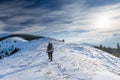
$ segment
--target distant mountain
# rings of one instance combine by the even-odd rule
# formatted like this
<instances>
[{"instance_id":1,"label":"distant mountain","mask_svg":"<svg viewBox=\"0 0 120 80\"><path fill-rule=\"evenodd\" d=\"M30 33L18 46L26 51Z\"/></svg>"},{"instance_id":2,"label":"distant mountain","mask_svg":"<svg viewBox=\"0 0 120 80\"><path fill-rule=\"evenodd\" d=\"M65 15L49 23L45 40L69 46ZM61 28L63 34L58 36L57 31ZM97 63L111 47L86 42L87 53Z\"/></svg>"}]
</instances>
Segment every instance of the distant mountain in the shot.
<instances>
[{"instance_id":1,"label":"distant mountain","mask_svg":"<svg viewBox=\"0 0 120 80\"><path fill-rule=\"evenodd\" d=\"M42 38L46 38L50 39L61 42L65 42L62 40L58 40L56 39L43 36L32 35L28 34L12 34L8 35L9 34L5 35L2 37L0 37L0 41L2 41L8 38L16 37L20 37L28 41L29 41Z\"/></svg>"},{"instance_id":2,"label":"distant mountain","mask_svg":"<svg viewBox=\"0 0 120 80\"><path fill-rule=\"evenodd\" d=\"M91 46L95 46L94 45L89 43L83 42L85 43L81 43L81 45Z\"/></svg>"},{"instance_id":3,"label":"distant mountain","mask_svg":"<svg viewBox=\"0 0 120 80\"><path fill-rule=\"evenodd\" d=\"M103 41L102 40L101 44L107 47L116 48L117 48L117 43L120 43L120 34L113 34L111 37L107 38Z\"/></svg>"},{"instance_id":4,"label":"distant mountain","mask_svg":"<svg viewBox=\"0 0 120 80\"><path fill-rule=\"evenodd\" d=\"M20 37L26 40L30 41L35 39L44 38L43 36L39 36L26 34L10 34L12 35L3 36L5 37L0 37L0 41L4 40L11 37Z\"/></svg>"}]
</instances>

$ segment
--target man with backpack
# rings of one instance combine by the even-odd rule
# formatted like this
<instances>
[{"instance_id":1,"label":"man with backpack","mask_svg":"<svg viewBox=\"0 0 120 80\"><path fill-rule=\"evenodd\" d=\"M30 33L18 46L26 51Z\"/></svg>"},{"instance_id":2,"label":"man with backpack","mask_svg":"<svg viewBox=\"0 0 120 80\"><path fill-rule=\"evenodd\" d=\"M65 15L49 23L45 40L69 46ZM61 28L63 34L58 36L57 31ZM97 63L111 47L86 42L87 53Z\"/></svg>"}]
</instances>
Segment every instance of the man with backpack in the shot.
<instances>
[{"instance_id":1,"label":"man with backpack","mask_svg":"<svg viewBox=\"0 0 120 80\"><path fill-rule=\"evenodd\" d=\"M52 61L54 48L52 43L49 42L47 48L48 57L50 60L51 61Z\"/></svg>"}]
</instances>

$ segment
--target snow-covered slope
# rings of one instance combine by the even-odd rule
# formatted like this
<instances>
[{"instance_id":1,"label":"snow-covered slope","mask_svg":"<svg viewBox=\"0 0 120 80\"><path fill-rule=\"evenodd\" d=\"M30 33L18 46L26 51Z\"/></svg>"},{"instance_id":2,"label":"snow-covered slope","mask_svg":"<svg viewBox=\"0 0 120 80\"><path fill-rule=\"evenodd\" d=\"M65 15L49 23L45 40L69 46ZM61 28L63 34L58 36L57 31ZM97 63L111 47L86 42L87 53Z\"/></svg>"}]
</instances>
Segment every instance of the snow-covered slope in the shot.
<instances>
[{"instance_id":1,"label":"snow-covered slope","mask_svg":"<svg viewBox=\"0 0 120 80\"><path fill-rule=\"evenodd\" d=\"M113 56L100 50L88 46L84 46L75 44L67 44L48 39L49 38L43 38L36 40L31 41L27 41L17 37L13 38L10 38L0 42L1 48L6 48L7 50L7 46L14 45L15 47L20 49L17 53L11 56L7 57L4 58L0 60L0 80L120 80L120 59ZM49 62L48 57L46 53L46 47L49 41L52 42L55 48L55 50L53 56L53 61L51 62ZM7 44L6 42L7 40Z\"/></svg>"}]
</instances>

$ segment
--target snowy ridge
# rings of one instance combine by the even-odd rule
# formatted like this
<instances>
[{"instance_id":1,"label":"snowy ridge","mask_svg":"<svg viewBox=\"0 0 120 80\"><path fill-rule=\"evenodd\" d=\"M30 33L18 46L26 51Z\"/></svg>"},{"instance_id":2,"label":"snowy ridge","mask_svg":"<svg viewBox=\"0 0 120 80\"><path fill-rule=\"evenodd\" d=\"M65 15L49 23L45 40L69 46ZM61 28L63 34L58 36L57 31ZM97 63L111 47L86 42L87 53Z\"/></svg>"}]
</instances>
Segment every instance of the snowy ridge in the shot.
<instances>
[{"instance_id":1,"label":"snowy ridge","mask_svg":"<svg viewBox=\"0 0 120 80\"><path fill-rule=\"evenodd\" d=\"M20 49L17 53L11 56L4 58L0 60L0 80L119 80L120 78L120 59L113 56L100 50L88 46L84 46L75 44L67 44L48 39L49 38L43 38L36 40L30 41L26 41L22 39L18 38L12 38L10 39L5 40L8 41L13 41L13 44L12 42L8 43L11 44ZM46 53L46 47L49 41L52 42L55 48L53 59L53 61L51 62L49 62L48 57ZM14 40L16 40L15 44L14 41ZM0 43L1 45L3 42Z\"/></svg>"},{"instance_id":2,"label":"snowy ridge","mask_svg":"<svg viewBox=\"0 0 120 80\"><path fill-rule=\"evenodd\" d=\"M29 42L19 37L14 37L12 38L8 38L0 42L0 57L4 58L5 57L8 55L12 54L12 52L16 49L20 49L20 44L22 44L26 42Z\"/></svg>"},{"instance_id":3,"label":"snowy ridge","mask_svg":"<svg viewBox=\"0 0 120 80\"><path fill-rule=\"evenodd\" d=\"M88 57L93 59L99 62L101 62L101 64L105 66L110 70L113 72L118 73L119 75L120 69L120 58L115 57L107 53L102 51L95 48L90 47L88 46L76 45L72 46L74 45L68 47L72 49L73 49L78 52L82 54L87 56Z\"/></svg>"}]
</instances>

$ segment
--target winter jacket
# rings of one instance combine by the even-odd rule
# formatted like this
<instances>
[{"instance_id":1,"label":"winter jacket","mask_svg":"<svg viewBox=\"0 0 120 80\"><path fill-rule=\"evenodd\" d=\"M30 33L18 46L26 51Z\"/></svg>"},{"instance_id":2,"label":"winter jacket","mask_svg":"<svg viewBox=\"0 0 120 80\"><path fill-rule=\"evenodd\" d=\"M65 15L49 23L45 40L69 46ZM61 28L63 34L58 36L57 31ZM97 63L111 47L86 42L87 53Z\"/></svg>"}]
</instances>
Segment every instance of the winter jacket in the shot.
<instances>
[{"instance_id":1,"label":"winter jacket","mask_svg":"<svg viewBox=\"0 0 120 80\"><path fill-rule=\"evenodd\" d=\"M47 47L47 54L49 52L53 52L54 50L52 43L49 43Z\"/></svg>"}]
</instances>

